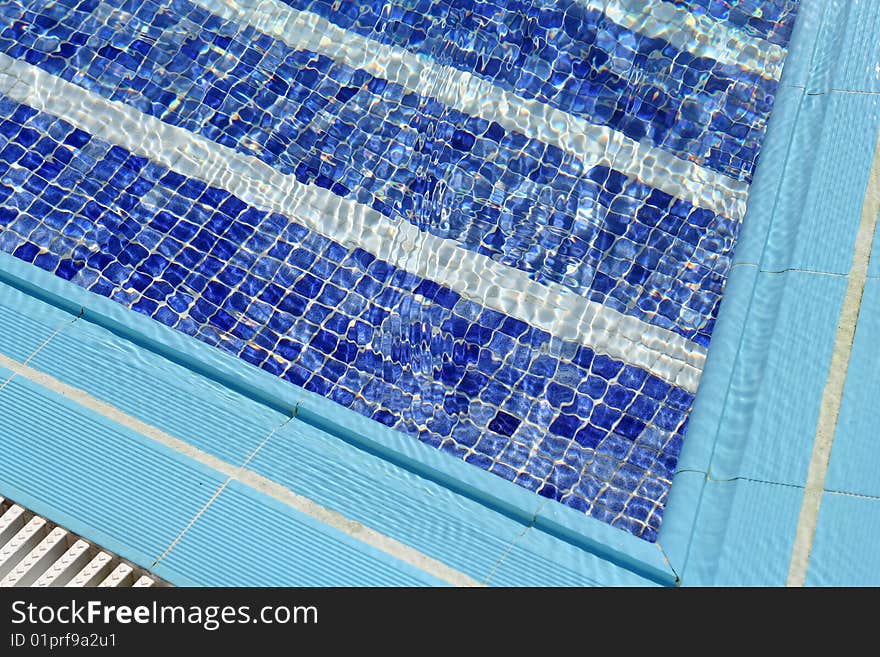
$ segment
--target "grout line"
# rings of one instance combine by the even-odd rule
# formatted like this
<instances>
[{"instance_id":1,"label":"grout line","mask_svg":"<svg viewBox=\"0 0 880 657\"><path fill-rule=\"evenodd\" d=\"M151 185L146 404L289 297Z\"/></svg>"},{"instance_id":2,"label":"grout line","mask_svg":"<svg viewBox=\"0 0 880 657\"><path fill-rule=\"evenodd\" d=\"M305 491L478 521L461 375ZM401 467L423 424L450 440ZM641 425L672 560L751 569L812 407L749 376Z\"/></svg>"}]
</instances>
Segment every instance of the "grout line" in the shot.
<instances>
[{"instance_id":1,"label":"grout line","mask_svg":"<svg viewBox=\"0 0 880 657\"><path fill-rule=\"evenodd\" d=\"M747 267L756 268L758 273L772 274L777 275L788 273L802 273L836 277L847 277L848 273L831 272L814 269L794 267L789 267L777 270L765 269L761 268L757 263L751 262L739 262L731 264L731 270L740 267Z\"/></svg>"},{"instance_id":2,"label":"grout line","mask_svg":"<svg viewBox=\"0 0 880 657\"><path fill-rule=\"evenodd\" d=\"M880 501L880 495L871 495L833 489L827 489L823 492L839 495L875 501Z\"/></svg>"},{"instance_id":3,"label":"grout line","mask_svg":"<svg viewBox=\"0 0 880 657\"><path fill-rule=\"evenodd\" d=\"M840 312L829 370L822 396L810 464L788 572L787 586L801 586L805 584L831 452L844 392L844 388L852 351L880 208L880 137L874 148L873 161L863 202L861 216L855 242L848 282Z\"/></svg>"},{"instance_id":4,"label":"grout line","mask_svg":"<svg viewBox=\"0 0 880 657\"><path fill-rule=\"evenodd\" d=\"M760 479L746 476L738 476L723 478L715 478L705 471L697 469L678 470L675 475L682 473L691 473L704 475L706 481L716 483L731 483L739 481L743 481L762 484L787 487L800 489L804 489L805 485Z\"/></svg>"},{"instance_id":5,"label":"grout line","mask_svg":"<svg viewBox=\"0 0 880 657\"><path fill-rule=\"evenodd\" d=\"M880 95L880 91L855 90L843 89L837 89L833 88L825 91L806 91L805 88L801 86L791 86L794 88L804 89L807 96L816 96L827 95L834 93L852 95L864 95L871 96Z\"/></svg>"},{"instance_id":6,"label":"grout line","mask_svg":"<svg viewBox=\"0 0 880 657\"><path fill-rule=\"evenodd\" d=\"M482 582L484 585L488 586L491 580L501 565L506 559L510 552L518 541L524 537L526 533L534 527L538 516L549 500L543 500L535 511L528 525L524 526L521 532L514 537L510 542L503 553L499 558L485 578Z\"/></svg>"}]
</instances>

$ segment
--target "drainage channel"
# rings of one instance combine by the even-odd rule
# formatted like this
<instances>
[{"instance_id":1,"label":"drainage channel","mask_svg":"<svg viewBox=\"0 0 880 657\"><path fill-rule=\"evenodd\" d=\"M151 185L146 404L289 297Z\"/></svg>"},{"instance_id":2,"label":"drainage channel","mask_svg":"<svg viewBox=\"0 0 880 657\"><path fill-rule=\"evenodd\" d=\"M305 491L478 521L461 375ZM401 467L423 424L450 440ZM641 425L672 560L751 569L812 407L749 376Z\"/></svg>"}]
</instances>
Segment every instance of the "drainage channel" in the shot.
<instances>
[{"instance_id":1,"label":"drainage channel","mask_svg":"<svg viewBox=\"0 0 880 657\"><path fill-rule=\"evenodd\" d=\"M0 496L0 587L150 587L171 585L160 578L9 500Z\"/></svg>"}]
</instances>

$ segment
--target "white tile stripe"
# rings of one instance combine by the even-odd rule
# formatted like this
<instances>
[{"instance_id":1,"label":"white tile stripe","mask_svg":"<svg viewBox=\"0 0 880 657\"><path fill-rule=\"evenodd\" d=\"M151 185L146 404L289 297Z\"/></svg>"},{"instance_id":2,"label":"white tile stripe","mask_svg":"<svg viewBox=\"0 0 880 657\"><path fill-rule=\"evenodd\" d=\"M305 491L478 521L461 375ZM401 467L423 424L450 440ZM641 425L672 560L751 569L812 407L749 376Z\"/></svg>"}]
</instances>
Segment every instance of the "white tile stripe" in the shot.
<instances>
[{"instance_id":1,"label":"white tile stripe","mask_svg":"<svg viewBox=\"0 0 880 657\"><path fill-rule=\"evenodd\" d=\"M577 341L595 350L652 372L668 382L694 392L707 354L705 348L683 337L574 294L559 285L543 285L530 279L525 272L502 265L484 256L458 247L453 241L432 236L407 223L392 221L370 208L313 185L304 185L257 160L144 114L125 104L109 101L27 63L0 53L0 92L19 102L61 117L81 129L188 176L229 191L250 204L268 211L277 211L330 238L350 247L358 246L403 269L446 286L486 306L522 320L559 338Z\"/></svg>"},{"instance_id":2,"label":"white tile stripe","mask_svg":"<svg viewBox=\"0 0 880 657\"><path fill-rule=\"evenodd\" d=\"M312 13L295 10L277 0L229 0L221 4L208 0L194 0L196 4L217 15L276 37L294 47L311 50L400 85L409 91L434 98L443 104L473 116L497 122L506 129L563 149L581 159L588 168L597 165L610 166L673 196L738 221L744 217L748 188L747 184L654 147L646 141L638 142L606 126L599 126L534 100L524 99L470 73L436 63L429 58L349 32Z\"/></svg>"},{"instance_id":3,"label":"white tile stripe","mask_svg":"<svg viewBox=\"0 0 880 657\"><path fill-rule=\"evenodd\" d=\"M663 39L679 50L701 57L707 57L725 64L732 64L760 74L766 78L779 80L787 50L778 45L747 33L741 29L703 15L693 14L686 9L664 0L575 0L586 7L602 12L617 25L651 38Z\"/></svg>"},{"instance_id":4,"label":"white tile stripe","mask_svg":"<svg viewBox=\"0 0 880 657\"><path fill-rule=\"evenodd\" d=\"M846 289L840 312L829 370L821 399L815 437L791 557L786 586L800 587L805 584L827 473L850 361L880 210L880 138L878 138L864 198L860 222L854 245L854 251Z\"/></svg>"},{"instance_id":5,"label":"white tile stripe","mask_svg":"<svg viewBox=\"0 0 880 657\"><path fill-rule=\"evenodd\" d=\"M0 353L0 366L12 371L18 376L62 396L116 424L122 426L165 446L218 472L230 479L235 479L314 519L439 579L457 586L483 586L479 581L411 547L305 497L274 481L252 471L220 459L127 413L79 388L70 385L42 371L31 367Z\"/></svg>"}]
</instances>

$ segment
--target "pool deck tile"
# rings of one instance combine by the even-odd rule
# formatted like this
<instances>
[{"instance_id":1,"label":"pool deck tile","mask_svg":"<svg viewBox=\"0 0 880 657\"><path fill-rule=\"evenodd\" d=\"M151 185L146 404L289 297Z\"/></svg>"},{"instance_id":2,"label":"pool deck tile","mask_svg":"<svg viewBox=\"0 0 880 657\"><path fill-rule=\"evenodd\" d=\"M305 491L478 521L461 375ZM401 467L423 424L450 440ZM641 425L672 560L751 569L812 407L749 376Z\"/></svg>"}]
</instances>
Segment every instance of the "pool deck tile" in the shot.
<instances>
[{"instance_id":1,"label":"pool deck tile","mask_svg":"<svg viewBox=\"0 0 880 657\"><path fill-rule=\"evenodd\" d=\"M813 544L806 582L807 586L848 586L853 587L880 586L880 551L877 547L880 536L880 499L826 492L822 498L815 540Z\"/></svg>"}]
</instances>

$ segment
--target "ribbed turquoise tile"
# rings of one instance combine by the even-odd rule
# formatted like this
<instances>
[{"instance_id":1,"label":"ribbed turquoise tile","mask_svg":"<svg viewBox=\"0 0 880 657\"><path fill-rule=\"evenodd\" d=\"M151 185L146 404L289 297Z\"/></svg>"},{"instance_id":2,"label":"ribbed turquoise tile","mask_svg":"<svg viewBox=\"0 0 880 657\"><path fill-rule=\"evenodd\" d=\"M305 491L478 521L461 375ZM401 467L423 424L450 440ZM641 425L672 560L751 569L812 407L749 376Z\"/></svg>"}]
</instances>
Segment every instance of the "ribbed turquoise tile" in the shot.
<instances>
[{"instance_id":1,"label":"ribbed turquoise tile","mask_svg":"<svg viewBox=\"0 0 880 657\"><path fill-rule=\"evenodd\" d=\"M754 297L743 335L739 358L735 367L710 470L712 479L728 479L739 477L796 485L804 483L814 437L819 405L827 374L841 305L846 286L846 277L798 272L787 272L783 274L759 273L754 292Z\"/></svg>"},{"instance_id":2,"label":"ribbed turquoise tile","mask_svg":"<svg viewBox=\"0 0 880 657\"><path fill-rule=\"evenodd\" d=\"M801 0L781 80L781 86L793 86L806 87L814 70L830 69L833 62L832 58L823 56L822 48L829 49L828 44L819 37L826 37L829 30L835 26L834 20L843 10L844 0ZM778 106L774 109L774 114L779 113Z\"/></svg>"},{"instance_id":3,"label":"ribbed turquoise tile","mask_svg":"<svg viewBox=\"0 0 880 657\"><path fill-rule=\"evenodd\" d=\"M792 152L788 158L812 159L813 163L808 186L801 191L804 197L795 246L787 267L841 274L848 273L852 263L852 253L860 218L864 195L873 159L873 146L876 142L880 123L880 95L839 93L833 92L827 96L829 105L818 142L799 152ZM773 270L781 269L783 263L764 261L761 268Z\"/></svg>"},{"instance_id":4,"label":"ribbed turquoise tile","mask_svg":"<svg viewBox=\"0 0 880 657\"><path fill-rule=\"evenodd\" d=\"M682 575L682 583L686 586L784 586L787 576L803 491L798 487L743 480L726 482L707 481L700 508L697 529L694 535L687 564Z\"/></svg>"},{"instance_id":5,"label":"ribbed turquoise tile","mask_svg":"<svg viewBox=\"0 0 880 657\"><path fill-rule=\"evenodd\" d=\"M854 493L863 495L880 496L880 446L877 429L880 424L880 405L877 398L880 393L880 281L872 279L867 281L864 292L839 415L825 485L826 490Z\"/></svg>"},{"instance_id":6,"label":"ribbed turquoise tile","mask_svg":"<svg viewBox=\"0 0 880 657\"><path fill-rule=\"evenodd\" d=\"M880 41L877 37L877 32L880 25L880 4L874 0L849 0L841 3L846 9L837 21L839 25L839 38L836 43L836 66L832 80L834 89L864 92L880 92L880 70L877 65L880 60Z\"/></svg>"},{"instance_id":7,"label":"ribbed turquoise tile","mask_svg":"<svg viewBox=\"0 0 880 657\"><path fill-rule=\"evenodd\" d=\"M292 415L303 390L272 374L250 365L233 355L160 323L150 317L134 311L108 298L103 297L10 255L0 252L0 279L14 289L24 291L25 307L32 303L44 303L53 308L65 309L70 318L82 315L77 321L94 324L148 351L220 384L227 388L276 410L286 416Z\"/></svg>"},{"instance_id":8,"label":"ribbed turquoise tile","mask_svg":"<svg viewBox=\"0 0 880 657\"><path fill-rule=\"evenodd\" d=\"M407 586L440 585L444 582L312 518L234 480L206 510L160 563L156 573L173 580L178 572L200 585L215 586Z\"/></svg>"},{"instance_id":9,"label":"ribbed turquoise tile","mask_svg":"<svg viewBox=\"0 0 880 657\"><path fill-rule=\"evenodd\" d=\"M26 359L60 328L64 329L75 317L50 305L38 302L16 289L0 282L0 352L20 362Z\"/></svg>"},{"instance_id":10,"label":"ribbed turquoise tile","mask_svg":"<svg viewBox=\"0 0 880 657\"><path fill-rule=\"evenodd\" d=\"M491 586L626 586L658 586L656 582L636 575L596 556L531 527L514 543L488 579Z\"/></svg>"},{"instance_id":11,"label":"ribbed turquoise tile","mask_svg":"<svg viewBox=\"0 0 880 657\"><path fill-rule=\"evenodd\" d=\"M0 393L0 434L3 438L3 448L0 452L0 493L22 504L77 533L145 567L149 567L225 480L216 472L30 381L18 375Z\"/></svg>"},{"instance_id":12,"label":"ribbed turquoise tile","mask_svg":"<svg viewBox=\"0 0 880 657\"><path fill-rule=\"evenodd\" d=\"M830 493L826 492L822 499L814 541L812 547L806 581L807 586L880 586L880 528L880 499Z\"/></svg>"},{"instance_id":13,"label":"ribbed turquoise tile","mask_svg":"<svg viewBox=\"0 0 880 657\"><path fill-rule=\"evenodd\" d=\"M720 420L729 401L733 372L741 351L741 338L751 307L758 278L757 266L743 264L734 267L727 283L712 341L689 420L686 437L677 466L677 472L690 471L707 472L721 427ZM667 516L663 523L669 522Z\"/></svg>"},{"instance_id":14,"label":"ribbed turquoise tile","mask_svg":"<svg viewBox=\"0 0 880 657\"><path fill-rule=\"evenodd\" d=\"M415 450L449 463L449 475L466 490L487 489L495 503L479 503L449 489L446 478L436 484L354 446L297 422L298 426L321 437L309 445L314 449L302 493L319 497L324 483L333 491L319 501L462 570L476 579L485 578L515 537L524 531L523 518L531 518L544 500L499 479L415 442L407 452ZM129 333L110 330L81 318L59 333L30 364L36 368L80 388L130 414L229 462L238 463L272 430L285 421L286 417L228 389L129 340ZM159 327L128 311L114 315L115 325L132 327L148 336L166 337ZM194 359L204 355L203 346L184 336L173 343L178 351L191 347ZM300 452L271 464L274 469L301 468ZM343 462L358 478L371 471L371 477L357 485L349 478L341 476ZM47 304L22 295L21 308L33 312ZM338 420L340 415L353 416L327 402L320 411ZM175 582L195 584L184 571L174 571ZM339 453L328 454L328 440L340 446ZM364 420L373 432L389 430ZM376 497L375 505L362 504L371 493ZM437 531L438 517L445 517L447 524ZM504 514L516 507L515 519ZM271 454L277 443L273 441L265 454ZM258 470L266 460L260 458L255 463ZM60 313L65 323L74 316ZM458 469L469 476L460 478ZM418 462L420 454L410 455Z\"/></svg>"},{"instance_id":15,"label":"ribbed turquoise tile","mask_svg":"<svg viewBox=\"0 0 880 657\"><path fill-rule=\"evenodd\" d=\"M513 541L525 530L526 526L447 488L357 448L329 434L295 420L274 435L249 463L248 468L326 506L423 552L481 581L485 580Z\"/></svg>"},{"instance_id":16,"label":"ribbed turquoise tile","mask_svg":"<svg viewBox=\"0 0 880 657\"><path fill-rule=\"evenodd\" d=\"M880 124L880 95L831 93L803 96L789 151L784 161L775 165L783 170L783 180L777 191L757 187L750 201L746 227L752 222L763 223L769 215L769 226L760 259L761 270L777 272L792 269L842 274L848 273L852 260L852 252L866 186L873 158L873 148ZM736 249L738 261L754 259L761 232L756 227L753 235L744 227L744 244Z\"/></svg>"},{"instance_id":17,"label":"ribbed turquoise tile","mask_svg":"<svg viewBox=\"0 0 880 657\"><path fill-rule=\"evenodd\" d=\"M772 116L767 139L773 148L762 155L757 166L754 184L750 190L748 207L740 237L735 248L735 262L747 262L759 264L766 270L782 270L789 266L796 241L804 205L814 166L811 154L816 147L817 139L822 133L826 112L829 104L826 96L806 96L800 88L780 91L780 99L785 103L784 110ZM781 123L781 128L777 131L775 126Z\"/></svg>"},{"instance_id":18,"label":"ribbed turquoise tile","mask_svg":"<svg viewBox=\"0 0 880 657\"><path fill-rule=\"evenodd\" d=\"M284 423L288 417L149 351L94 324L82 321L75 323L54 339L32 360L31 365L112 404L128 413L234 465L240 465L272 430Z\"/></svg>"},{"instance_id":19,"label":"ribbed turquoise tile","mask_svg":"<svg viewBox=\"0 0 880 657\"><path fill-rule=\"evenodd\" d=\"M793 40L791 54L786 63L805 70L806 75L798 75L809 94L823 94L835 89L841 89L842 63L846 52L853 46L853 20L858 18L860 11L856 4L863 0L812 0L799 10L798 23L803 18L801 39Z\"/></svg>"}]
</instances>

